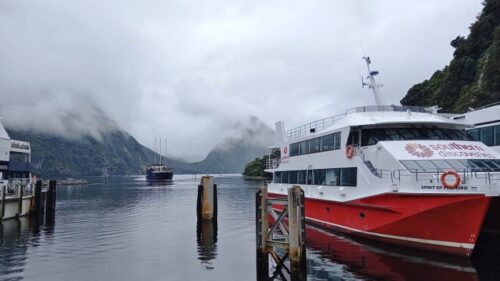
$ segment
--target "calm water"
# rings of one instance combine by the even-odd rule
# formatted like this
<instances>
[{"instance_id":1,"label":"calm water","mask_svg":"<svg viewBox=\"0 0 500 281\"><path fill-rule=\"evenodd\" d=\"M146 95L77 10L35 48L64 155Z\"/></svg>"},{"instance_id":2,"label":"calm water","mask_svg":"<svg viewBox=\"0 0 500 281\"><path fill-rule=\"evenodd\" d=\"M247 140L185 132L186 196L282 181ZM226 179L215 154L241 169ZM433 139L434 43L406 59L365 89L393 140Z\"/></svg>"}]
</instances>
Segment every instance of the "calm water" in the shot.
<instances>
[{"instance_id":1,"label":"calm water","mask_svg":"<svg viewBox=\"0 0 500 281\"><path fill-rule=\"evenodd\" d=\"M96 183L86 186L58 187L58 196L56 218L53 226L44 225L37 229L29 219L5 221L0 226L0 280L244 280L256 280L255 252L254 197L260 183L255 181L247 181L238 176L224 176L216 177L219 199L219 218L217 235L196 236L196 199L198 179L188 176L177 175L171 184L149 185L140 177L126 177L112 180L111 184ZM307 233L308 280L500 280L500 256L494 251L488 251L470 261L437 256L424 256L415 253L359 241L333 234L308 226Z\"/></svg>"}]
</instances>

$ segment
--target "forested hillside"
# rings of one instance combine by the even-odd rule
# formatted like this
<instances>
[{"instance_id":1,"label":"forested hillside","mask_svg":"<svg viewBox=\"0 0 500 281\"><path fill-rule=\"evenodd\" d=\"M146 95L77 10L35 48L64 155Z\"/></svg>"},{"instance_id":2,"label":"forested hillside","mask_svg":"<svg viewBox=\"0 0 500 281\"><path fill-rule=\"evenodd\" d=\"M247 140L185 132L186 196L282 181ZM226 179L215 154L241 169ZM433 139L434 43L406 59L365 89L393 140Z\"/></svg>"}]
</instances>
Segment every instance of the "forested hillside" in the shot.
<instances>
[{"instance_id":1,"label":"forested hillside","mask_svg":"<svg viewBox=\"0 0 500 281\"><path fill-rule=\"evenodd\" d=\"M467 37L459 36L452 40L451 44L455 49L451 62L444 69L436 71L431 78L413 86L402 100L400 104L407 105L432 106L437 105L442 108L442 112L463 113L470 107L475 108L500 101L500 0L485 0L483 10L474 23L470 27L470 33Z\"/></svg>"}]
</instances>

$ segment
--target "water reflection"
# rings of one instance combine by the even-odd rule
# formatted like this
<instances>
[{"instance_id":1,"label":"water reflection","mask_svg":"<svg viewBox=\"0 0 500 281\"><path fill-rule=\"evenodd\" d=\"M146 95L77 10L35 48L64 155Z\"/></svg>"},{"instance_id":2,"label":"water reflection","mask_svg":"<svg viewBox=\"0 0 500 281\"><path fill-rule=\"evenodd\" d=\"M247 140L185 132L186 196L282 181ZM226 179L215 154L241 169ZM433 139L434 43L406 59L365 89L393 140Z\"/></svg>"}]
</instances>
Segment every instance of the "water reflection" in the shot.
<instances>
[{"instance_id":1,"label":"water reflection","mask_svg":"<svg viewBox=\"0 0 500 281\"><path fill-rule=\"evenodd\" d=\"M306 231L307 243L309 251L308 256L308 275L311 280L435 280L447 280L466 281L479 280L478 274L470 261L466 259L458 259L451 257L426 255L424 256L418 253L395 248L372 244L365 241L361 244L348 238L335 235L314 227L308 227Z\"/></svg>"},{"instance_id":2,"label":"water reflection","mask_svg":"<svg viewBox=\"0 0 500 281\"><path fill-rule=\"evenodd\" d=\"M147 186L155 187L168 186L174 185L174 182L171 180L145 180Z\"/></svg>"},{"instance_id":3,"label":"water reflection","mask_svg":"<svg viewBox=\"0 0 500 281\"><path fill-rule=\"evenodd\" d=\"M217 253L217 221L210 221L198 220L197 225L197 236L198 254L198 258L201 262L205 269L209 270L214 269L212 260L216 259Z\"/></svg>"},{"instance_id":4,"label":"water reflection","mask_svg":"<svg viewBox=\"0 0 500 281\"><path fill-rule=\"evenodd\" d=\"M103 185L102 177L86 186L74 186L58 187L56 216L53 222L46 221L40 226L27 219L5 221L0 224L0 280L171 280L256 280L255 266L255 192L260 184L256 182L245 181L239 176L217 177L219 204L218 224L204 223L197 225L195 206L198 181L191 176L181 177L176 177L175 182L149 186L143 176L112 178L112 184ZM339 236L307 226L307 260L308 280L498 280L500 255L494 255L487 251L473 257L472 262L444 257L423 256L412 252ZM485 250L500 249L500 245L487 246ZM196 227L196 240L192 235Z\"/></svg>"},{"instance_id":5,"label":"water reflection","mask_svg":"<svg viewBox=\"0 0 500 281\"><path fill-rule=\"evenodd\" d=\"M40 233L38 225L33 223L29 218L22 218L18 220L13 219L0 222L0 250L3 254L0 260L0 276L4 276L9 277L8 280L20 280L23 278L20 276L24 270L27 258L27 254L30 244L36 244Z\"/></svg>"}]
</instances>

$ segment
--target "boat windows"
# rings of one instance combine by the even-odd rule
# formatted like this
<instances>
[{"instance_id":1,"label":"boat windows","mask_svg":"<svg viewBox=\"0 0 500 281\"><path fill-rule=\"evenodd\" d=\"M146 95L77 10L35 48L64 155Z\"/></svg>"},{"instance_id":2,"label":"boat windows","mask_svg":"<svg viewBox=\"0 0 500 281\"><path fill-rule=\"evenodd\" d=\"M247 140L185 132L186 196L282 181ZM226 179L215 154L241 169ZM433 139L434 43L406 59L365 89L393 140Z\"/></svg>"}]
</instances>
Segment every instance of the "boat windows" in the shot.
<instances>
[{"instance_id":1,"label":"boat windows","mask_svg":"<svg viewBox=\"0 0 500 281\"><path fill-rule=\"evenodd\" d=\"M282 183L287 183L291 182L289 180L289 172L287 171L283 172L281 172L282 176L281 177Z\"/></svg>"},{"instance_id":2,"label":"boat windows","mask_svg":"<svg viewBox=\"0 0 500 281\"><path fill-rule=\"evenodd\" d=\"M306 181L308 185L309 185L313 184L313 170L308 170L307 172Z\"/></svg>"},{"instance_id":3,"label":"boat windows","mask_svg":"<svg viewBox=\"0 0 500 281\"><path fill-rule=\"evenodd\" d=\"M453 169L453 166L446 161L444 160L432 160L432 161L436 167L437 166L440 169Z\"/></svg>"},{"instance_id":4,"label":"boat windows","mask_svg":"<svg viewBox=\"0 0 500 281\"><path fill-rule=\"evenodd\" d=\"M499 146L500 144L500 125L493 125L495 126L490 126L486 127L478 128L467 130L467 134L475 140L480 141L484 143L489 146Z\"/></svg>"},{"instance_id":5,"label":"boat windows","mask_svg":"<svg viewBox=\"0 0 500 281\"><path fill-rule=\"evenodd\" d=\"M308 184L332 186L357 186L357 168L353 167L354 168L340 168L326 169L306 170L292 171L274 172L274 183L301 184Z\"/></svg>"},{"instance_id":6,"label":"boat windows","mask_svg":"<svg viewBox=\"0 0 500 281\"><path fill-rule=\"evenodd\" d=\"M290 171L289 174L289 183L293 184L297 183L297 171Z\"/></svg>"},{"instance_id":7,"label":"boat windows","mask_svg":"<svg viewBox=\"0 0 500 281\"><path fill-rule=\"evenodd\" d=\"M302 170L297 172L298 174L298 179L297 183L300 184L305 184L306 182L306 171L304 170Z\"/></svg>"},{"instance_id":8,"label":"boat windows","mask_svg":"<svg viewBox=\"0 0 500 281\"><path fill-rule=\"evenodd\" d=\"M341 145L341 134L339 133L335 133L334 135L333 133L334 139L334 148L332 149L336 150L340 149Z\"/></svg>"},{"instance_id":9,"label":"boat windows","mask_svg":"<svg viewBox=\"0 0 500 281\"><path fill-rule=\"evenodd\" d=\"M403 160L399 161L409 170L412 171L421 170L422 168L418 164L416 161L408 160Z\"/></svg>"},{"instance_id":10,"label":"boat windows","mask_svg":"<svg viewBox=\"0 0 500 281\"><path fill-rule=\"evenodd\" d=\"M326 185L333 186L338 186L340 183L340 169L338 168L334 168L336 169L327 169L326 172L325 179Z\"/></svg>"},{"instance_id":11,"label":"boat windows","mask_svg":"<svg viewBox=\"0 0 500 281\"><path fill-rule=\"evenodd\" d=\"M290 143L290 156L295 156L321 152L333 150L340 149L340 143L341 139L340 136L340 132L336 133L303 141L295 143Z\"/></svg>"},{"instance_id":12,"label":"boat windows","mask_svg":"<svg viewBox=\"0 0 500 281\"><path fill-rule=\"evenodd\" d=\"M500 145L500 125L496 125L498 126L494 126L495 136L495 145Z\"/></svg>"},{"instance_id":13,"label":"boat windows","mask_svg":"<svg viewBox=\"0 0 500 281\"><path fill-rule=\"evenodd\" d=\"M480 136L480 129L469 129L471 130L467 130L467 134L475 140L480 141L481 141Z\"/></svg>"},{"instance_id":14,"label":"boat windows","mask_svg":"<svg viewBox=\"0 0 500 281\"><path fill-rule=\"evenodd\" d=\"M469 141L474 139L461 130L453 129L429 128L379 128L377 129L364 129L362 132L362 146L373 145L380 141L403 140L464 140Z\"/></svg>"},{"instance_id":15,"label":"boat windows","mask_svg":"<svg viewBox=\"0 0 500 281\"><path fill-rule=\"evenodd\" d=\"M320 152L320 138L314 138L309 141L310 149L309 148L309 153L315 153Z\"/></svg>"},{"instance_id":16,"label":"boat windows","mask_svg":"<svg viewBox=\"0 0 500 281\"><path fill-rule=\"evenodd\" d=\"M308 148L308 142L306 141L304 141L299 143L299 155L306 154L308 153L308 149L306 149L306 147Z\"/></svg>"},{"instance_id":17,"label":"boat windows","mask_svg":"<svg viewBox=\"0 0 500 281\"><path fill-rule=\"evenodd\" d=\"M321 151L326 151L335 149L334 148L334 135L329 135L321 137Z\"/></svg>"},{"instance_id":18,"label":"boat windows","mask_svg":"<svg viewBox=\"0 0 500 281\"><path fill-rule=\"evenodd\" d=\"M322 169L318 170L314 170L313 184L316 185L325 185L325 177L326 171L325 169Z\"/></svg>"},{"instance_id":19,"label":"boat windows","mask_svg":"<svg viewBox=\"0 0 500 281\"><path fill-rule=\"evenodd\" d=\"M449 160L444 160L448 163L456 170L462 170L467 169L467 164L457 159L447 159Z\"/></svg>"},{"instance_id":20,"label":"boat windows","mask_svg":"<svg viewBox=\"0 0 500 281\"><path fill-rule=\"evenodd\" d=\"M480 134L481 141L487 145L490 146L494 145L494 128L492 127L486 127L481 129Z\"/></svg>"},{"instance_id":21,"label":"boat windows","mask_svg":"<svg viewBox=\"0 0 500 281\"><path fill-rule=\"evenodd\" d=\"M432 161L428 160L421 160L417 163L422 167L423 170L428 171L437 171L438 169L439 168L435 165L434 165Z\"/></svg>"},{"instance_id":22,"label":"boat windows","mask_svg":"<svg viewBox=\"0 0 500 281\"><path fill-rule=\"evenodd\" d=\"M340 185L343 186L356 186L356 184L357 176L356 178L357 172L357 168L344 168L339 172L341 172L340 179Z\"/></svg>"},{"instance_id":23,"label":"boat windows","mask_svg":"<svg viewBox=\"0 0 500 281\"><path fill-rule=\"evenodd\" d=\"M359 138L360 132L357 128L356 130L351 131L348 137L347 145L359 146Z\"/></svg>"},{"instance_id":24,"label":"boat windows","mask_svg":"<svg viewBox=\"0 0 500 281\"><path fill-rule=\"evenodd\" d=\"M290 156L294 156L299 155L299 143L291 143L290 146Z\"/></svg>"},{"instance_id":25,"label":"boat windows","mask_svg":"<svg viewBox=\"0 0 500 281\"><path fill-rule=\"evenodd\" d=\"M400 160L401 164L407 168L410 172L425 172L429 173L440 172L443 170L447 170L451 169L459 171L470 169L480 171L500 171L500 159L449 159L445 160Z\"/></svg>"},{"instance_id":26,"label":"boat windows","mask_svg":"<svg viewBox=\"0 0 500 281\"><path fill-rule=\"evenodd\" d=\"M275 173L274 174L273 179L275 183L282 183L282 174L281 172L277 172Z\"/></svg>"}]
</instances>

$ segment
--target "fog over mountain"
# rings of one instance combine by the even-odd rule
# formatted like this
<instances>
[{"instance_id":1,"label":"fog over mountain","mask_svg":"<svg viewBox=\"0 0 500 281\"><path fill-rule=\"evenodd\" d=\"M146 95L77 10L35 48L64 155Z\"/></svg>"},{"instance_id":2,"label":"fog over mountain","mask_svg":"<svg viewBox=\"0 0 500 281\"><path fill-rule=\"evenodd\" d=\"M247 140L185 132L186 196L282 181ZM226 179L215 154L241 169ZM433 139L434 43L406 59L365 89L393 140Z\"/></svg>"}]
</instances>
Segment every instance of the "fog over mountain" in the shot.
<instances>
[{"instance_id":1,"label":"fog over mountain","mask_svg":"<svg viewBox=\"0 0 500 281\"><path fill-rule=\"evenodd\" d=\"M285 120L288 128L316 119L342 112L349 107L373 103L370 92L360 87L359 71L364 72L360 41L372 58L373 67L381 71L380 80L384 85L383 91L387 102L396 104L412 85L426 78L449 62L453 52L449 42L458 35L467 35L469 26L482 8L481 1L424 0L412 5L404 1L253 1L191 0L183 1L77 0L17 1L0 1L0 115L9 127L49 132L74 138L84 135L98 136L119 126L152 149L156 137L168 138L169 154L194 161L203 159L215 145L235 133L234 126L249 116L257 116L270 126L277 120ZM98 119L100 110L110 116L109 120Z\"/></svg>"}]
</instances>

